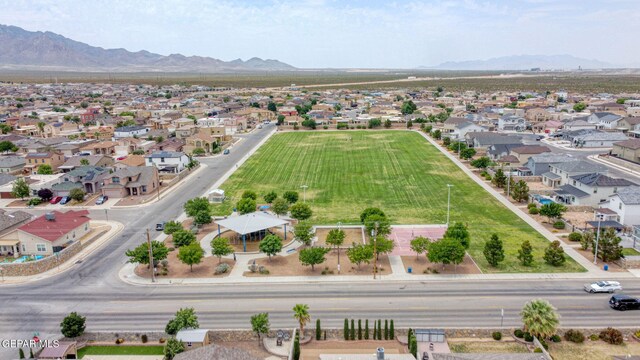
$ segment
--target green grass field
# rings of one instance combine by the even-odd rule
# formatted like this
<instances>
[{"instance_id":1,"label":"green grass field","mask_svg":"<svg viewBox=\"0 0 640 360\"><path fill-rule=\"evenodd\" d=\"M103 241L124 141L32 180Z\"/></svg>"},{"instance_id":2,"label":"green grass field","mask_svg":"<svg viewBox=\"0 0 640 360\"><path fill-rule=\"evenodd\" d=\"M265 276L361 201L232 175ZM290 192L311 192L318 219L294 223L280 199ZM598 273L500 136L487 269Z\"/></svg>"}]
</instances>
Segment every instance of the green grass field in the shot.
<instances>
[{"instance_id":1,"label":"green grass field","mask_svg":"<svg viewBox=\"0 0 640 360\"><path fill-rule=\"evenodd\" d=\"M80 359L88 355L163 355L164 346L135 346L117 345L115 346L88 346L78 350L78 355Z\"/></svg>"},{"instance_id":2,"label":"green grass field","mask_svg":"<svg viewBox=\"0 0 640 360\"><path fill-rule=\"evenodd\" d=\"M306 198L315 213L311 221L317 224L358 223L361 210L374 205L384 210L395 224L441 224L446 222L447 200L447 184L453 184L451 196L451 222L460 221L468 224L473 239L469 252L484 272L539 272L582 271L581 267L570 258L564 267L556 268L546 265L542 260L543 251L549 242L479 186L418 133L398 131L349 131L340 132L298 132L277 134L264 145L222 185L230 200L214 207L214 214L228 214L244 190L255 190L260 196L273 189L280 194L287 190L298 190L302 201L303 194L300 185L307 184ZM484 242L495 232L505 243L506 261L498 268L491 268L486 262L482 253ZM530 240L535 249L536 263L531 267L521 267L516 258L521 242L526 239Z\"/></svg>"}]
</instances>

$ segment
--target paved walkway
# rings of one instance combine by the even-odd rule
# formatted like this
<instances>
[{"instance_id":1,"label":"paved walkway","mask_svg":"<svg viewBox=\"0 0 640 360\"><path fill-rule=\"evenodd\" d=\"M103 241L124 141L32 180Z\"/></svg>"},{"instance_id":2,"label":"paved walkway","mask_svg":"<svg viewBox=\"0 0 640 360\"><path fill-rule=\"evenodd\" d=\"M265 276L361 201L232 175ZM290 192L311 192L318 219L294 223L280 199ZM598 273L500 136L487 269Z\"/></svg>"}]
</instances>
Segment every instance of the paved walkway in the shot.
<instances>
[{"instance_id":1,"label":"paved walkway","mask_svg":"<svg viewBox=\"0 0 640 360\"><path fill-rule=\"evenodd\" d=\"M594 161L609 167L619 170L624 171L637 177L640 177L640 172L632 170L623 166L616 164L598 156L599 155L590 155L592 156L588 156L588 158Z\"/></svg>"}]
</instances>

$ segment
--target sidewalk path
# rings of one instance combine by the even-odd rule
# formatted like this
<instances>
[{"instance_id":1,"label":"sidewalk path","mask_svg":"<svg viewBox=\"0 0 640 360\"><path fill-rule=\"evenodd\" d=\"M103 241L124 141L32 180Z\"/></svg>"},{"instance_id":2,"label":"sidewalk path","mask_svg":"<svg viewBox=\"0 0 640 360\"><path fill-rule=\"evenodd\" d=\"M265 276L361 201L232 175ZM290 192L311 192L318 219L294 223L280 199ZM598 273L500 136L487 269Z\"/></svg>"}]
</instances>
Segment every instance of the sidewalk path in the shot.
<instances>
[{"instance_id":1,"label":"sidewalk path","mask_svg":"<svg viewBox=\"0 0 640 360\"><path fill-rule=\"evenodd\" d=\"M588 156L588 158L594 161L609 167L619 170L624 171L637 177L640 177L640 172L632 170L627 168L611 162L599 157L598 155L590 155L592 156Z\"/></svg>"}]
</instances>

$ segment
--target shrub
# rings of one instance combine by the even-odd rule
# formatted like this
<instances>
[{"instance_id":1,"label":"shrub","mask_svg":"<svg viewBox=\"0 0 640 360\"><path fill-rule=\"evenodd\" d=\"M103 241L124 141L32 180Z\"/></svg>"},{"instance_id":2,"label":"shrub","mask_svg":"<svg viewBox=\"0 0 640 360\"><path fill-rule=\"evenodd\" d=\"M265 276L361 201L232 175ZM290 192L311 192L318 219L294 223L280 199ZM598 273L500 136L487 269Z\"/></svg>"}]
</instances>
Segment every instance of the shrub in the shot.
<instances>
[{"instance_id":1,"label":"shrub","mask_svg":"<svg viewBox=\"0 0 640 360\"><path fill-rule=\"evenodd\" d=\"M516 329L514 332L514 336L521 339L522 338L524 337L524 332L520 329Z\"/></svg>"},{"instance_id":2,"label":"shrub","mask_svg":"<svg viewBox=\"0 0 640 360\"><path fill-rule=\"evenodd\" d=\"M72 338L80 336L84 333L85 327L86 318L77 314L75 311L66 316L63 320L60 325L61 329L61 333L68 338Z\"/></svg>"},{"instance_id":3,"label":"shrub","mask_svg":"<svg viewBox=\"0 0 640 360\"><path fill-rule=\"evenodd\" d=\"M640 338L640 330L639 330L635 332L634 335L638 338Z\"/></svg>"},{"instance_id":4,"label":"shrub","mask_svg":"<svg viewBox=\"0 0 640 360\"><path fill-rule=\"evenodd\" d=\"M148 341L148 336L145 334L144 333L141 337L141 342L143 343L147 343Z\"/></svg>"},{"instance_id":5,"label":"shrub","mask_svg":"<svg viewBox=\"0 0 640 360\"><path fill-rule=\"evenodd\" d=\"M124 341L124 339L123 338L119 338L115 340L115 344L117 344L118 345L123 343Z\"/></svg>"},{"instance_id":6,"label":"shrub","mask_svg":"<svg viewBox=\"0 0 640 360\"><path fill-rule=\"evenodd\" d=\"M498 331L492 333L492 338L497 341L501 340L502 336L502 333Z\"/></svg>"},{"instance_id":7,"label":"shrub","mask_svg":"<svg viewBox=\"0 0 640 360\"><path fill-rule=\"evenodd\" d=\"M39 198L31 198L27 203L28 206L36 206L42 203L42 200Z\"/></svg>"},{"instance_id":8,"label":"shrub","mask_svg":"<svg viewBox=\"0 0 640 360\"><path fill-rule=\"evenodd\" d=\"M544 339L539 339L540 344L542 345L545 350L548 350L548 345Z\"/></svg>"},{"instance_id":9,"label":"shrub","mask_svg":"<svg viewBox=\"0 0 640 360\"><path fill-rule=\"evenodd\" d=\"M226 273L229 271L230 267L228 264L224 263L217 265L214 271L214 274L217 275Z\"/></svg>"},{"instance_id":10,"label":"shrub","mask_svg":"<svg viewBox=\"0 0 640 360\"><path fill-rule=\"evenodd\" d=\"M539 214L539 209L537 207L533 207L529 209L529 214L535 215Z\"/></svg>"},{"instance_id":11,"label":"shrub","mask_svg":"<svg viewBox=\"0 0 640 360\"><path fill-rule=\"evenodd\" d=\"M534 353L542 353L542 349L538 348L536 348L535 350L534 348Z\"/></svg>"},{"instance_id":12,"label":"shrub","mask_svg":"<svg viewBox=\"0 0 640 360\"><path fill-rule=\"evenodd\" d=\"M560 336L556 334L556 335L551 336L550 339L552 342L556 343L561 342L561 338Z\"/></svg>"},{"instance_id":13,"label":"shrub","mask_svg":"<svg viewBox=\"0 0 640 360\"><path fill-rule=\"evenodd\" d=\"M533 337L529 332L525 332L524 335L524 340L528 342L532 342L533 341Z\"/></svg>"},{"instance_id":14,"label":"shrub","mask_svg":"<svg viewBox=\"0 0 640 360\"><path fill-rule=\"evenodd\" d=\"M600 339L599 336L600 335L594 334L593 334L589 336L589 339L592 341L596 341Z\"/></svg>"},{"instance_id":15,"label":"shrub","mask_svg":"<svg viewBox=\"0 0 640 360\"><path fill-rule=\"evenodd\" d=\"M565 223L562 221L556 221L555 223L554 221L553 228L556 229L564 229L565 227Z\"/></svg>"},{"instance_id":16,"label":"shrub","mask_svg":"<svg viewBox=\"0 0 640 360\"><path fill-rule=\"evenodd\" d=\"M166 339L164 338L160 338L159 341L160 344L162 344L166 342Z\"/></svg>"},{"instance_id":17,"label":"shrub","mask_svg":"<svg viewBox=\"0 0 640 360\"><path fill-rule=\"evenodd\" d=\"M537 205L534 203L529 203L528 205L527 203L527 208L529 209L533 208L537 208Z\"/></svg>"},{"instance_id":18,"label":"shrub","mask_svg":"<svg viewBox=\"0 0 640 360\"><path fill-rule=\"evenodd\" d=\"M564 338L568 341L570 341L576 343L583 343L585 339L584 335L581 331L577 330L569 329L566 333L565 331Z\"/></svg>"},{"instance_id":19,"label":"shrub","mask_svg":"<svg viewBox=\"0 0 640 360\"><path fill-rule=\"evenodd\" d=\"M327 130L325 129L328 129L328 127L329 126L325 125L324 124L323 129Z\"/></svg>"},{"instance_id":20,"label":"shrub","mask_svg":"<svg viewBox=\"0 0 640 360\"><path fill-rule=\"evenodd\" d=\"M599 338L606 342L610 344L617 345L621 345L624 341L622 333L618 330L610 327L600 332Z\"/></svg>"},{"instance_id":21,"label":"shrub","mask_svg":"<svg viewBox=\"0 0 640 360\"><path fill-rule=\"evenodd\" d=\"M263 275L269 275L270 273L271 272L267 269L263 267L262 267L259 269L259 273Z\"/></svg>"},{"instance_id":22,"label":"shrub","mask_svg":"<svg viewBox=\"0 0 640 360\"><path fill-rule=\"evenodd\" d=\"M573 242L579 242L582 238L582 237L581 233L577 232L573 232L569 234L568 239Z\"/></svg>"}]
</instances>

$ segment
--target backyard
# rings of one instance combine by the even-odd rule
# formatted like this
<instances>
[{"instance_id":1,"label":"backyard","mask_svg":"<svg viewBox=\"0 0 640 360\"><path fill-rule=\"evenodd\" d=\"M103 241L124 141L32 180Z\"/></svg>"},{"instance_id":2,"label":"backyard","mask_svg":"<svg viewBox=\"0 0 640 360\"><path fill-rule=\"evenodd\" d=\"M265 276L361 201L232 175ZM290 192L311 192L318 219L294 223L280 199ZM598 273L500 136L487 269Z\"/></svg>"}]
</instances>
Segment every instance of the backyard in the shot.
<instances>
[{"instance_id":1,"label":"backyard","mask_svg":"<svg viewBox=\"0 0 640 360\"><path fill-rule=\"evenodd\" d=\"M230 177L222 186L228 197L227 202L213 206L215 215L228 215L243 191L254 190L261 196L270 191L276 191L279 195L288 190L300 191L301 202L305 196L300 185L307 185L306 201L315 213L311 220L314 224L359 223L359 213L366 207L377 206L384 210L394 224L444 224L447 218L447 184L453 185L451 193L451 222L459 221L468 225L472 238L469 252L483 272L538 272L583 271L581 267L569 258L564 266L556 268L542 262L542 255L549 242L479 186L418 133L401 131L345 131L341 132L291 132L275 135ZM504 241L506 260L497 268L490 267L482 254L484 243L494 232ZM535 263L529 267L520 266L516 258L520 243L529 239L534 249Z\"/></svg>"},{"instance_id":2,"label":"backyard","mask_svg":"<svg viewBox=\"0 0 640 360\"><path fill-rule=\"evenodd\" d=\"M162 355L164 346L163 345L151 346L126 346L122 345L120 346L87 346L78 350L78 357L81 359L89 355Z\"/></svg>"}]
</instances>

